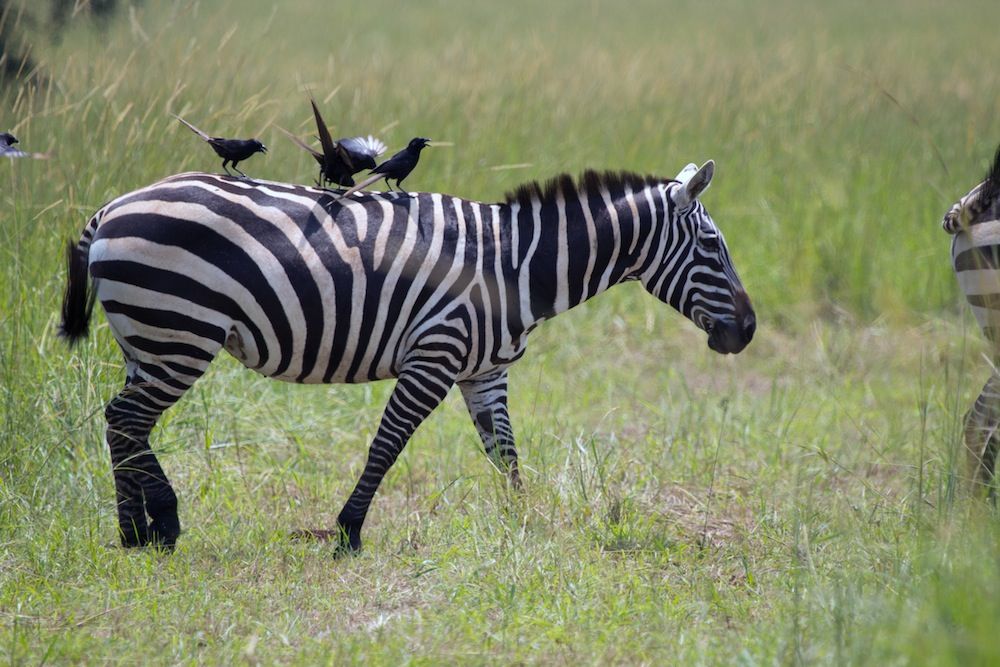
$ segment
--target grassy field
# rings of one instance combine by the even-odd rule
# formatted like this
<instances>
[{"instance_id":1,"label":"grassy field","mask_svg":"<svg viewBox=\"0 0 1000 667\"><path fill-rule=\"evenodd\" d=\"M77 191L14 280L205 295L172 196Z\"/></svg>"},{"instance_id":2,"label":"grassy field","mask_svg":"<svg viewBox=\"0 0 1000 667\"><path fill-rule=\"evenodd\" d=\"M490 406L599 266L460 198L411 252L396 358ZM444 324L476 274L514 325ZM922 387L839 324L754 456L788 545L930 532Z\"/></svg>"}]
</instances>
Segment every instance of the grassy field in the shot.
<instances>
[{"instance_id":1,"label":"grassy field","mask_svg":"<svg viewBox=\"0 0 1000 667\"><path fill-rule=\"evenodd\" d=\"M0 130L12 129L26 149L57 152L58 160L0 162L0 659L11 664L71 663L672 664L999 664L1000 516L994 507L962 497L958 447L962 414L986 377L985 349L956 291L939 218L981 175L1000 135L995 2L653 2L340 3L148 2L101 28L80 20L57 41L26 24L51 85L36 90L6 80L0 93ZM336 133L379 131L394 150L415 134L454 144L427 151L408 186L490 200L523 181L597 166L673 175L688 161L717 160L717 178L704 200L722 229L758 312L758 338L736 358L714 355L694 327L634 285L618 288L542 328L512 375L512 404L527 492L513 499L486 462L459 398L453 395L416 434L375 500L360 557L335 561L330 546L289 540L292 529L331 527L357 477L391 384L320 388L270 383L225 358L159 423L152 442L180 497L184 533L174 555L115 550L114 491L103 438L103 406L123 381L119 355L100 314L94 336L72 352L53 337L63 280L62 247L106 199L180 170L219 168L214 156L168 115L175 111L211 132L259 136L272 151L243 165L255 177L311 183L314 163L274 129L274 124L311 133L308 92L319 98Z\"/></svg>"}]
</instances>

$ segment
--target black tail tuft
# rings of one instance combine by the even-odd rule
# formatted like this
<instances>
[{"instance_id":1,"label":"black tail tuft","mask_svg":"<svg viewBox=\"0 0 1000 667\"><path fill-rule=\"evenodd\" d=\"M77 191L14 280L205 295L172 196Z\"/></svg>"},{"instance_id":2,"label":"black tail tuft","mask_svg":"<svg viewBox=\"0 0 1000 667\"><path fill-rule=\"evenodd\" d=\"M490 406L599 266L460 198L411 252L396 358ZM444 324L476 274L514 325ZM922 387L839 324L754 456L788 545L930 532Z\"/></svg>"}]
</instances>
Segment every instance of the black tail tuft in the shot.
<instances>
[{"instance_id":1,"label":"black tail tuft","mask_svg":"<svg viewBox=\"0 0 1000 667\"><path fill-rule=\"evenodd\" d=\"M96 295L95 291L89 287L88 262L89 252L70 241L67 247L67 281L62 304L62 323L59 328L59 336L67 340L71 346L87 335L89 323Z\"/></svg>"}]
</instances>

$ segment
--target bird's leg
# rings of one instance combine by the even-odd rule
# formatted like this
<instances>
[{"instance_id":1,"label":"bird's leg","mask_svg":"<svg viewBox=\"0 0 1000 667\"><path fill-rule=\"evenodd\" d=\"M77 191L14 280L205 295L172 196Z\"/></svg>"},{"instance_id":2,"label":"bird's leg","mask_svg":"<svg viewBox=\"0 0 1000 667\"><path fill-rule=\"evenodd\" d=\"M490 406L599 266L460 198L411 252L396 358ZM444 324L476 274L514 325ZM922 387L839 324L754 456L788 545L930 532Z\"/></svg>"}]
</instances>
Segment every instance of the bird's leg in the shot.
<instances>
[{"instance_id":1,"label":"bird's leg","mask_svg":"<svg viewBox=\"0 0 1000 667\"><path fill-rule=\"evenodd\" d=\"M385 180L386 185L390 192L392 192L394 191L389 181L389 180L388 176Z\"/></svg>"},{"instance_id":2,"label":"bird's leg","mask_svg":"<svg viewBox=\"0 0 1000 667\"><path fill-rule=\"evenodd\" d=\"M232 176L231 172L229 170L227 165L229 161L228 159L225 159L222 164L222 166L226 174Z\"/></svg>"},{"instance_id":3,"label":"bird's leg","mask_svg":"<svg viewBox=\"0 0 1000 667\"><path fill-rule=\"evenodd\" d=\"M246 174L240 170L239 170L237 166L238 162L234 161L232 164L234 170L241 175L244 179L248 178Z\"/></svg>"},{"instance_id":4,"label":"bird's leg","mask_svg":"<svg viewBox=\"0 0 1000 667\"><path fill-rule=\"evenodd\" d=\"M407 195L410 194L402 188L401 185L401 180L403 179L398 179L397 182L397 187L402 194Z\"/></svg>"}]
</instances>

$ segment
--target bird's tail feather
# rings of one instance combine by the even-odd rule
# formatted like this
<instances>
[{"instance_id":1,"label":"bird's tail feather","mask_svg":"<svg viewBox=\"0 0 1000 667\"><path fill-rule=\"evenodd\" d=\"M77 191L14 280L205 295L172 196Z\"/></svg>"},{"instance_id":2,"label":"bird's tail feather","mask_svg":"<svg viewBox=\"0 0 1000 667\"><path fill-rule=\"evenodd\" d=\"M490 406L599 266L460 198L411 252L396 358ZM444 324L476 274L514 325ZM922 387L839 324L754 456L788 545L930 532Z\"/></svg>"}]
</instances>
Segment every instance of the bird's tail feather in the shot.
<instances>
[{"instance_id":1,"label":"bird's tail feather","mask_svg":"<svg viewBox=\"0 0 1000 667\"><path fill-rule=\"evenodd\" d=\"M286 135L297 145L311 154L317 157L322 157L322 154L312 148L295 135L286 129L276 124L275 127Z\"/></svg>"},{"instance_id":2,"label":"bird's tail feather","mask_svg":"<svg viewBox=\"0 0 1000 667\"><path fill-rule=\"evenodd\" d=\"M210 136L201 130L191 124L179 116L175 114L170 114L175 118L199 136L205 141L209 141L211 138Z\"/></svg>"},{"instance_id":3,"label":"bird's tail feather","mask_svg":"<svg viewBox=\"0 0 1000 667\"><path fill-rule=\"evenodd\" d=\"M362 181L344 192L341 198L345 198L354 193L365 188L378 180L385 178L385 175L380 173L372 173Z\"/></svg>"}]
</instances>

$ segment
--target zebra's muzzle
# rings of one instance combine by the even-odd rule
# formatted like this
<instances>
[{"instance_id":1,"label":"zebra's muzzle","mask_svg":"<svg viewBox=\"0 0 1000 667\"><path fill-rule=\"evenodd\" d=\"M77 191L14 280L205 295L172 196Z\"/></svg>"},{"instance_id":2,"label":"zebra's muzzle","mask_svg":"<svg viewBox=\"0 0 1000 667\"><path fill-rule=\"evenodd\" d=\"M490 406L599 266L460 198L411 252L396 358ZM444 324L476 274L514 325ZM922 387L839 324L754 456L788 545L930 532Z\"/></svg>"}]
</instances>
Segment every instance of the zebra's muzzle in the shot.
<instances>
[{"instance_id":1,"label":"zebra's muzzle","mask_svg":"<svg viewBox=\"0 0 1000 667\"><path fill-rule=\"evenodd\" d=\"M738 322L736 318L727 317L714 320L709 327L708 347L714 351L723 354L735 354L741 352L752 339L756 328L755 314L751 313L742 318L742 322Z\"/></svg>"}]
</instances>

